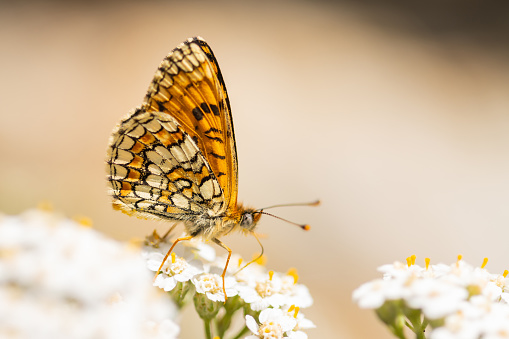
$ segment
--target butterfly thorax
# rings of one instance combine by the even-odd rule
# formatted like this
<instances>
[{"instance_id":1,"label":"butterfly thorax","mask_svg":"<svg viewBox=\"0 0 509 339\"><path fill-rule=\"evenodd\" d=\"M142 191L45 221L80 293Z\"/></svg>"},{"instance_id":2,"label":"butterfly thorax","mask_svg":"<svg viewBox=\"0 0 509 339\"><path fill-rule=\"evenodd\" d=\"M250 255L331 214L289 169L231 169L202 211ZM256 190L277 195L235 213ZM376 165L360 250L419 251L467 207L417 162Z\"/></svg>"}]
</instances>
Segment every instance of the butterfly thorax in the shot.
<instances>
[{"instance_id":1,"label":"butterfly thorax","mask_svg":"<svg viewBox=\"0 0 509 339\"><path fill-rule=\"evenodd\" d=\"M192 236L199 236L208 240L226 235L233 231L252 232L256 226L261 216L261 212L251 208L245 208L240 204L238 204L235 209L229 209L224 213L217 215L211 215L208 211L198 215L184 222L187 233Z\"/></svg>"}]
</instances>

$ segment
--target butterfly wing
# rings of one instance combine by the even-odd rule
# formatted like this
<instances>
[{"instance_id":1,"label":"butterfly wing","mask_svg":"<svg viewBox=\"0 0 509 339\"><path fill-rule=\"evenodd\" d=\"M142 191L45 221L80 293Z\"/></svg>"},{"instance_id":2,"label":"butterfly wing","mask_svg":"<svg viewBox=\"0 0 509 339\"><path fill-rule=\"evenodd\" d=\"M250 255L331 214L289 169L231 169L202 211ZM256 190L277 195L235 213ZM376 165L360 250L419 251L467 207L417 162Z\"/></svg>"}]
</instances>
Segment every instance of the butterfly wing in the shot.
<instances>
[{"instance_id":1,"label":"butterfly wing","mask_svg":"<svg viewBox=\"0 0 509 339\"><path fill-rule=\"evenodd\" d=\"M186 41L173 50L161 63L146 96L142 109L148 112L162 112L171 115L181 127L193 140L205 158L223 193L224 204L221 208L221 213L236 206L237 200L238 171L235 139L229 101L225 85L217 62L211 49L203 39L196 37Z\"/></svg>"},{"instance_id":2,"label":"butterfly wing","mask_svg":"<svg viewBox=\"0 0 509 339\"><path fill-rule=\"evenodd\" d=\"M218 213L224 204L222 191L207 161L193 140L172 116L159 112L146 112L138 108L121 122L113 134L108 151L107 171L109 171L110 194L114 197L114 206L129 214L145 217L158 217L164 219L189 220L208 211Z\"/></svg>"}]
</instances>

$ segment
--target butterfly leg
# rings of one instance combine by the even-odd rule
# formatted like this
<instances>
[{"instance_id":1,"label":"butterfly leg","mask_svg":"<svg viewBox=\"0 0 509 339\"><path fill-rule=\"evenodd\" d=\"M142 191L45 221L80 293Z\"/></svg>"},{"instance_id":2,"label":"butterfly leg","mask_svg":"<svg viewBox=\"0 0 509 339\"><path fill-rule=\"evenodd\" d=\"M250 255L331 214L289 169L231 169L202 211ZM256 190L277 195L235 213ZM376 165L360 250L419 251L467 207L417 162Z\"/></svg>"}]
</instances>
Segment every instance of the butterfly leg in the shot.
<instances>
[{"instance_id":1,"label":"butterfly leg","mask_svg":"<svg viewBox=\"0 0 509 339\"><path fill-rule=\"evenodd\" d=\"M221 276L222 278L223 288L223 292L225 297L225 301L226 303L227 297L225 289L225 276L230 259L231 258L232 250L228 247L222 242L219 239L215 238L213 239L212 239L215 243L228 251L228 255L225 267Z\"/></svg>"},{"instance_id":2,"label":"butterfly leg","mask_svg":"<svg viewBox=\"0 0 509 339\"><path fill-rule=\"evenodd\" d=\"M178 224L178 222L175 222L165 234L160 238L160 242L164 242L166 239L176 227Z\"/></svg>"},{"instance_id":3,"label":"butterfly leg","mask_svg":"<svg viewBox=\"0 0 509 339\"><path fill-rule=\"evenodd\" d=\"M175 228L178 224L178 222L175 222L165 234L161 237L155 229L154 228L153 233L145 238L145 244L155 248L159 248L160 244L166 241L167 238Z\"/></svg>"},{"instance_id":4,"label":"butterfly leg","mask_svg":"<svg viewBox=\"0 0 509 339\"><path fill-rule=\"evenodd\" d=\"M176 239L170 249L167 253L163 260L154 277L154 281L156 279L168 257L171 253L174 248L178 242L192 239L194 237L192 236L185 236L187 237L178 238Z\"/></svg>"}]
</instances>

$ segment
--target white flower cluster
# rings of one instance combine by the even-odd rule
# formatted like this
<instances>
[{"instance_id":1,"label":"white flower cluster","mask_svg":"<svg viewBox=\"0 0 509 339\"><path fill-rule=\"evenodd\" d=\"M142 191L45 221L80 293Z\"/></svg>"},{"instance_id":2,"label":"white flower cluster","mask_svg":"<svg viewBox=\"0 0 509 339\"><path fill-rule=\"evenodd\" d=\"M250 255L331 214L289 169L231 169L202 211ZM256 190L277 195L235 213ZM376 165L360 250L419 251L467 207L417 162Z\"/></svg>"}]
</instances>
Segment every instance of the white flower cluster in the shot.
<instances>
[{"instance_id":1,"label":"white flower cluster","mask_svg":"<svg viewBox=\"0 0 509 339\"><path fill-rule=\"evenodd\" d=\"M30 210L19 216L8 216L0 214L0 338L7 338L165 338L172 339L178 337L179 327L173 320L176 315L176 306L150 286L150 276L137 250L107 238L78 222L39 210Z\"/></svg>"},{"instance_id":2,"label":"white flower cluster","mask_svg":"<svg viewBox=\"0 0 509 339\"><path fill-rule=\"evenodd\" d=\"M506 270L503 275L491 274L484 268L487 258L480 269L461 261L460 255L457 262L451 265L440 264L431 266L427 258L425 268L415 264L415 257L411 257L408 264L397 263L381 266L378 270L383 273L383 279L377 279L362 285L353 292L353 299L362 308L376 309L377 314L388 326L397 337L404 338L403 327L405 322L420 338L424 338L424 330L429 326L425 333L430 339L484 339L509 338L509 281Z\"/></svg>"},{"instance_id":3,"label":"white flower cluster","mask_svg":"<svg viewBox=\"0 0 509 339\"><path fill-rule=\"evenodd\" d=\"M315 327L311 321L305 318L299 309L311 306L313 300L306 286L297 283L298 277L294 269L285 274L269 271L262 265L255 262L242 269L243 261L239 256L234 254L230 261L225 278L225 289L228 301L225 308L229 309L230 300L236 300L237 308L247 307L245 327L254 333L247 338L293 338L304 339L308 337L302 330ZM154 281L154 285L168 292L176 290L183 291L192 288L198 293L206 296L208 300L222 305L225 301L221 275L226 263L226 256L216 257L215 252L210 246L197 239L192 239L178 244L161 268L161 272ZM162 242L152 246L146 246L143 254L151 271L157 272L172 242Z\"/></svg>"}]
</instances>

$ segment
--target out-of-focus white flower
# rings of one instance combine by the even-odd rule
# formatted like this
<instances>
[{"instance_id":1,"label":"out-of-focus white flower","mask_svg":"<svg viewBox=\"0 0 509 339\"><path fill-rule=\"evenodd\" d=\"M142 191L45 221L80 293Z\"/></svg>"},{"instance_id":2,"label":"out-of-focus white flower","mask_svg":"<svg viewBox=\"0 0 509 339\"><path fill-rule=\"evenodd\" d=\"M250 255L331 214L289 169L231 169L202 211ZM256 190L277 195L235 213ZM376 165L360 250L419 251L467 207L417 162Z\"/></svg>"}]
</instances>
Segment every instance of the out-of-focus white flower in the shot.
<instances>
[{"instance_id":1,"label":"out-of-focus white flower","mask_svg":"<svg viewBox=\"0 0 509 339\"><path fill-rule=\"evenodd\" d=\"M156 339L177 338L180 331L180 327L171 319L166 319L158 323L154 321L150 321L146 322L144 327L146 333L145 338Z\"/></svg>"},{"instance_id":2,"label":"out-of-focus white flower","mask_svg":"<svg viewBox=\"0 0 509 339\"><path fill-rule=\"evenodd\" d=\"M424 279L418 279L408 286L404 299L410 308L421 309L424 315L429 319L439 319L459 309L461 302L467 299L469 293L463 287L428 278Z\"/></svg>"},{"instance_id":3,"label":"out-of-focus white flower","mask_svg":"<svg viewBox=\"0 0 509 339\"><path fill-rule=\"evenodd\" d=\"M423 270L419 265L413 265L409 266L406 264L397 261L392 264L383 265L377 268L379 272L383 273L383 279L404 279L410 275L414 272L418 273Z\"/></svg>"},{"instance_id":4,"label":"out-of-focus white flower","mask_svg":"<svg viewBox=\"0 0 509 339\"><path fill-rule=\"evenodd\" d=\"M151 278L140 257L139 252L129 248L73 221L48 212L33 210L18 216L0 216L0 301L0 337L7 337L14 332L17 338L99 338L176 338L180 329L172 320L176 315L175 306L157 294L150 284Z\"/></svg>"},{"instance_id":5,"label":"out-of-focus white flower","mask_svg":"<svg viewBox=\"0 0 509 339\"><path fill-rule=\"evenodd\" d=\"M378 279L365 283L353 291L353 300L362 308L376 309L382 306L386 300L396 300L402 298L404 293L403 286L405 281L402 279L387 280L389 279Z\"/></svg>"},{"instance_id":6,"label":"out-of-focus white flower","mask_svg":"<svg viewBox=\"0 0 509 339\"><path fill-rule=\"evenodd\" d=\"M280 309L274 309L270 308L262 311L259 316L259 323L250 315L245 315L246 325L253 334L244 339L256 339L260 338L265 339L278 339L283 338L286 332L291 332L295 327L297 323L295 319ZM302 335L299 333L297 334L293 334L293 338L298 338Z\"/></svg>"},{"instance_id":7,"label":"out-of-focus white flower","mask_svg":"<svg viewBox=\"0 0 509 339\"><path fill-rule=\"evenodd\" d=\"M499 303L495 303L489 298L483 295L478 295L472 297L468 302L464 302L459 310L446 318L444 326L437 328L431 332L430 339L457 339L461 338L470 339L487 338L496 339L509 338L509 307L505 304Z\"/></svg>"},{"instance_id":8,"label":"out-of-focus white flower","mask_svg":"<svg viewBox=\"0 0 509 339\"><path fill-rule=\"evenodd\" d=\"M290 332L286 332L287 337L291 339L308 339L308 337L306 333L302 331L288 331Z\"/></svg>"},{"instance_id":9,"label":"out-of-focus white flower","mask_svg":"<svg viewBox=\"0 0 509 339\"><path fill-rule=\"evenodd\" d=\"M391 329L395 333L402 333L404 324L411 324L410 328L420 334L429 324L431 328L426 331L426 336L433 339L450 339L509 338L509 302L507 271L503 275L491 274L484 268L487 262L487 257L481 267L474 267L461 260L460 255L457 262L449 266L441 264L429 266L429 260L425 269L410 263L406 267L402 264L385 265L378 269L384 273L384 278L364 284L354 291L353 298L360 307L377 309L377 314Z\"/></svg>"}]
</instances>

